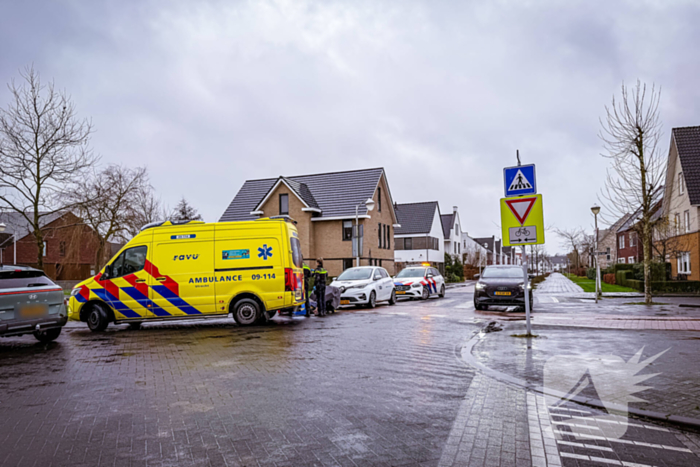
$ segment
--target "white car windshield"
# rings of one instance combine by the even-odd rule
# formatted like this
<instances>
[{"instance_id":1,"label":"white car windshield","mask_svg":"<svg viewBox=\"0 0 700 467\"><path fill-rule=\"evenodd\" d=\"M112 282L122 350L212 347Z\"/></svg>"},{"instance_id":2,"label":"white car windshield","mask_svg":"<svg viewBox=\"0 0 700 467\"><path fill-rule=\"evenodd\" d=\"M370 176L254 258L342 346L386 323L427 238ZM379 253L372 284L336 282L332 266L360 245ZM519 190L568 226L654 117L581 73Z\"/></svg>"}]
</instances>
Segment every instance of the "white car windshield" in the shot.
<instances>
[{"instance_id":1,"label":"white car windshield","mask_svg":"<svg viewBox=\"0 0 700 467\"><path fill-rule=\"evenodd\" d=\"M341 273L336 280L341 281L364 280L370 279L373 269L369 268L349 268Z\"/></svg>"},{"instance_id":2,"label":"white car windshield","mask_svg":"<svg viewBox=\"0 0 700 467\"><path fill-rule=\"evenodd\" d=\"M407 278L424 277L425 268L406 268L399 272L399 274L395 277L398 278Z\"/></svg>"},{"instance_id":3,"label":"white car windshield","mask_svg":"<svg viewBox=\"0 0 700 467\"><path fill-rule=\"evenodd\" d=\"M518 278L523 279L523 269L519 267L505 268L485 268L481 277L486 279L495 278L511 278L513 279Z\"/></svg>"}]
</instances>

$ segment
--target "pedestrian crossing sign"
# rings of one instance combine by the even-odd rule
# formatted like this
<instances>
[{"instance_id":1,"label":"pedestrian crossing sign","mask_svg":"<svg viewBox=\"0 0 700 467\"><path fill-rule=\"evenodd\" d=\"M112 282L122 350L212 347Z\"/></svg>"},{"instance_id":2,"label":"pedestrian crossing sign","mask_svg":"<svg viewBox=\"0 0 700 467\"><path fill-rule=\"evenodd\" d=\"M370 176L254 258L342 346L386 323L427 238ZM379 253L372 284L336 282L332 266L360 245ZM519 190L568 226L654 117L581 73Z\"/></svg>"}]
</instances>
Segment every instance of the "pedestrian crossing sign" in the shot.
<instances>
[{"instance_id":1,"label":"pedestrian crossing sign","mask_svg":"<svg viewBox=\"0 0 700 467\"><path fill-rule=\"evenodd\" d=\"M501 198L501 221L503 246L545 244L543 214L542 195L526 196Z\"/></svg>"},{"instance_id":2,"label":"pedestrian crossing sign","mask_svg":"<svg viewBox=\"0 0 700 467\"><path fill-rule=\"evenodd\" d=\"M535 165L531 163L530 165L526 165L504 168L504 179L505 197L519 196L532 194L536 194Z\"/></svg>"}]
</instances>

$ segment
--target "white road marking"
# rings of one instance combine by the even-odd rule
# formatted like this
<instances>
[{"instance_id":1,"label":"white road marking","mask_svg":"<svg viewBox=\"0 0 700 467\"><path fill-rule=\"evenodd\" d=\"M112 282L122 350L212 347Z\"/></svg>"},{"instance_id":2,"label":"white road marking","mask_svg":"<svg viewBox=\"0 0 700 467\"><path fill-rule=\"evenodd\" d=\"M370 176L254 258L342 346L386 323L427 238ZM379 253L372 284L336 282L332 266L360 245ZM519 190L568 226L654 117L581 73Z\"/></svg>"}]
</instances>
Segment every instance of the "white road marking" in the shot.
<instances>
[{"instance_id":1,"label":"white road marking","mask_svg":"<svg viewBox=\"0 0 700 467\"><path fill-rule=\"evenodd\" d=\"M557 430L553 431L561 435L574 436L578 438L584 438L618 443L649 447L660 449L689 453L693 453L694 452L686 448L655 444L636 441L613 438L608 438L601 436L587 434L574 432L568 432Z\"/></svg>"},{"instance_id":2,"label":"white road marking","mask_svg":"<svg viewBox=\"0 0 700 467\"><path fill-rule=\"evenodd\" d=\"M474 305L472 301L470 301L460 305L459 305L454 308L463 309L474 309Z\"/></svg>"},{"instance_id":3,"label":"white road marking","mask_svg":"<svg viewBox=\"0 0 700 467\"><path fill-rule=\"evenodd\" d=\"M561 457L571 458L581 460L585 460L605 464L609 464L622 466L629 467L654 467L650 465L623 461L611 459L576 454L564 452L560 453Z\"/></svg>"},{"instance_id":4,"label":"white road marking","mask_svg":"<svg viewBox=\"0 0 700 467\"><path fill-rule=\"evenodd\" d=\"M628 426L649 429L658 431L669 432L669 430L664 428L627 422L627 419L621 417L622 422L613 420L596 418L597 417L590 417L572 416L569 418L580 420L600 422L606 423L617 424L624 424ZM559 416L563 416L565 415L552 414Z\"/></svg>"},{"instance_id":5,"label":"white road marking","mask_svg":"<svg viewBox=\"0 0 700 467\"><path fill-rule=\"evenodd\" d=\"M589 444L572 442L561 440L557 440L558 444L589 449L599 450L609 452L615 452L612 448L601 446Z\"/></svg>"}]
</instances>

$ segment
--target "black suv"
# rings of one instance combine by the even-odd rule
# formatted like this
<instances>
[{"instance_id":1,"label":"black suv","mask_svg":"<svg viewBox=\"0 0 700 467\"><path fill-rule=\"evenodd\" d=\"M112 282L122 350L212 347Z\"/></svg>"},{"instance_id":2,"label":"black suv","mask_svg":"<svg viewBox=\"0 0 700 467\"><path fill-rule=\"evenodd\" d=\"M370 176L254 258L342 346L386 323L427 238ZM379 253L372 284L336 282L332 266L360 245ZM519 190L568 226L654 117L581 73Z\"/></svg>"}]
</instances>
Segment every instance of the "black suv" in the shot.
<instances>
[{"instance_id":1,"label":"black suv","mask_svg":"<svg viewBox=\"0 0 700 467\"><path fill-rule=\"evenodd\" d=\"M487 310L489 305L496 306L517 306L525 308L525 299L523 269L521 266L507 265L502 265L498 266L486 266L479 277L475 286L474 301L474 305L477 310ZM528 292L530 303L530 308L532 311L533 299L532 290L528 282Z\"/></svg>"},{"instance_id":2,"label":"black suv","mask_svg":"<svg viewBox=\"0 0 700 467\"><path fill-rule=\"evenodd\" d=\"M67 323L67 315L62 288L51 281L43 271L28 267L20 266L0 266L0 336L16 336L31 333L41 342L49 342L54 340L60 335L62 327Z\"/></svg>"}]
</instances>

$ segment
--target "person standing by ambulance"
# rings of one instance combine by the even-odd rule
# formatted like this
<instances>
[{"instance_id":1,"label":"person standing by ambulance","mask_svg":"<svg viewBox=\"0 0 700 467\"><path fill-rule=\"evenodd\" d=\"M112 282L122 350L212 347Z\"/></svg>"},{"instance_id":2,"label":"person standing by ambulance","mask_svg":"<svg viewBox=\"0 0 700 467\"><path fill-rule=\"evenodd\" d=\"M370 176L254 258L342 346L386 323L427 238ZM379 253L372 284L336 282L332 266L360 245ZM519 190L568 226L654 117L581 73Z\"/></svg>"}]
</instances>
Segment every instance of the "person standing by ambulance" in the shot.
<instances>
[{"instance_id":1,"label":"person standing by ambulance","mask_svg":"<svg viewBox=\"0 0 700 467\"><path fill-rule=\"evenodd\" d=\"M323 267L323 259L318 259L316 268L314 271L315 288L317 301L317 312L318 316L325 316L326 312L326 308L325 291L328 272Z\"/></svg>"},{"instance_id":2,"label":"person standing by ambulance","mask_svg":"<svg viewBox=\"0 0 700 467\"><path fill-rule=\"evenodd\" d=\"M310 267L304 262L303 264L304 282L305 304L305 316L308 317L310 316L310 302L309 298L311 293L309 287L310 287L311 271Z\"/></svg>"}]
</instances>

